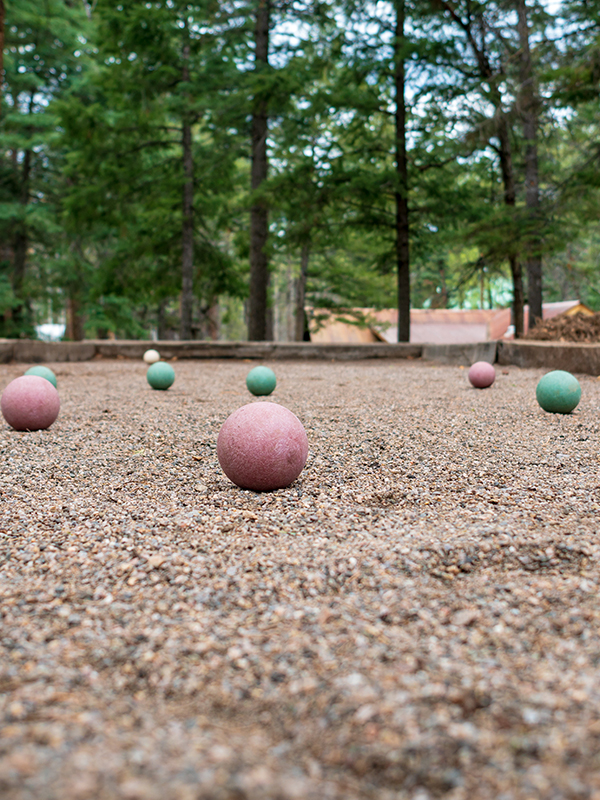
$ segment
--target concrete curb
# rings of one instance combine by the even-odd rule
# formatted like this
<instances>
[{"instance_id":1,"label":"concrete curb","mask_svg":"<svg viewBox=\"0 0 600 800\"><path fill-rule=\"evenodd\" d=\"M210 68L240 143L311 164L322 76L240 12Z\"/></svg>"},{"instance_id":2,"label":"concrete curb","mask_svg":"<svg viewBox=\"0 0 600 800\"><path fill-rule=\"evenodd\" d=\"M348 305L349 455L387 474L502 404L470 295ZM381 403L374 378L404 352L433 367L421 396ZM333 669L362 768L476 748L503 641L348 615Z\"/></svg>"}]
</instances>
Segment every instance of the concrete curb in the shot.
<instances>
[{"instance_id":1,"label":"concrete curb","mask_svg":"<svg viewBox=\"0 0 600 800\"><path fill-rule=\"evenodd\" d=\"M549 370L563 370L575 373L594 375L600 375L600 345L596 344L560 343L541 341L516 340L512 341L499 341L497 360L500 365L512 365L525 368L541 368Z\"/></svg>"},{"instance_id":2,"label":"concrete curb","mask_svg":"<svg viewBox=\"0 0 600 800\"><path fill-rule=\"evenodd\" d=\"M422 349L421 345L401 344L346 345L342 344L327 344L319 345L308 342L296 343L260 342L202 342L194 341L138 342L98 341L93 343L99 355L105 357L123 356L140 359L148 347L155 347L163 358L187 358L256 359L347 360L379 358L420 358Z\"/></svg>"},{"instance_id":3,"label":"concrete curb","mask_svg":"<svg viewBox=\"0 0 600 800\"><path fill-rule=\"evenodd\" d=\"M459 344L423 344L422 357L424 361L432 361L443 364L452 364L465 365L469 366L478 361L485 361L492 364L496 361L497 347L497 341L490 341L490 342Z\"/></svg>"},{"instance_id":4,"label":"concrete curb","mask_svg":"<svg viewBox=\"0 0 600 800\"><path fill-rule=\"evenodd\" d=\"M61 342L51 343L29 340L5 340L0 343L0 363L15 361L25 363L84 361L99 357L141 359L147 349L156 348L164 359L237 359L278 360L284 359L319 360L351 360L385 358L401 358L416 359L421 357L422 345L408 343L390 344L381 343L360 345L298 343L252 342L161 341L89 340L82 342Z\"/></svg>"},{"instance_id":5,"label":"concrete curb","mask_svg":"<svg viewBox=\"0 0 600 800\"><path fill-rule=\"evenodd\" d=\"M1 340L0 345L0 363L6 364L13 361L26 364L50 362L73 362L90 360L94 358L123 358L140 359L147 348L157 348L163 358L195 359L310 360L416 359L443 364L469 365L477 361L497 362L501 365L512 365L525 368L561 369L576 373L600 375L600 344L585 344L542 342L524 340L474 343L470 344L391 344L381 343L356 345L334 344L250 342L166 341L162 342L89 340L82 342L46 342L31 340Z\"/></svg>"},{"instance_id":6,"label":"concrete curb","mask_svg":"<svg viewBox=\"0 0 600 800\"><path fill-rule=\"evenodd\" d=\"M53 361L54 362L76 362L90 360L95 357L97 350L94 342L48 342L33 340L13 340L12 360L25 363L32 362L36 363Z\"/></svg>"},{"instance_id":7,"label":"concrete curb","mask_svg":"<svg viewBox=\"0 0 600 800\"><path fill-rule=\"evenodd\" d=\"M13 340L2 340L0 343L0 363L4 364L9 363L14 360L14 347L16 342Z\"/></svg>"}]
</instances>

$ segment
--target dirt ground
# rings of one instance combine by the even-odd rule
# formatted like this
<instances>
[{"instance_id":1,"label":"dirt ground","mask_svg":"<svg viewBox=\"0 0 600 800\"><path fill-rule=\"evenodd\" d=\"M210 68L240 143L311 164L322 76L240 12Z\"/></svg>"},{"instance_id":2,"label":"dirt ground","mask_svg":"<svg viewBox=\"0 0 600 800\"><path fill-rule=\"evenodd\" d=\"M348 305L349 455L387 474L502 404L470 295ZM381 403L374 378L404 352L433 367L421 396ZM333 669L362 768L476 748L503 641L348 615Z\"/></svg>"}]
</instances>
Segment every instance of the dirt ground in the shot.
<instances>
[{"instance_id":1,"label":"dirt ground","mask_svg":"<svg viewBox=\"0 0 600 800\"><path fill-rule=\"evenodd\" d=\"M216 436L227 415L251 399L244 386L250 362L175 361L176 383L165 393L147 387L144 363L122 360L54 365L63 408L57 422L46 432L18 433L0 425L0 796L4 800L447 800L600 800L600 521L600 380L582 375L583 400L572 415L548 415L537 406L534 389L542 371L499 368L492 389L472 390L465 369L404 361L348 363L272 363L279 385L272 399L290 408L305 425L311 450L302 476L288 489L262 495L238 489L221 473L216 456ZM0 390L26 367L11 364L0 368Z\"/></svg>"}]
</instances>

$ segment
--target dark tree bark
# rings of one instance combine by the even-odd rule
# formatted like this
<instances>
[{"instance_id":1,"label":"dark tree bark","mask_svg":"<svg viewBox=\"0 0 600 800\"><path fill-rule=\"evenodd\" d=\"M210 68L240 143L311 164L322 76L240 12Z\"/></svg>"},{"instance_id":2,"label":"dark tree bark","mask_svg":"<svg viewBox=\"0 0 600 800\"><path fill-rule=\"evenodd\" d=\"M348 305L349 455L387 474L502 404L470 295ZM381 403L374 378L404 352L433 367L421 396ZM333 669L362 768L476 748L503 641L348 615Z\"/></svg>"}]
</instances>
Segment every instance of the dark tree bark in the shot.
<instances>
[{"instance_id":1,"label":"dark tree bark","mask_svg":"<svg viewBox=\"0 0 600 800\"><path fill-rule=\"evenodd\" d=\"M395 194L396 216L396 247L397 281L398 325L397 337L399 342L410 342L410 259L409 236L408 173L406 143L405 67L405 7L404 0L396 0L396 16L394 50L395 114L395 152L397 183L397 189Z\"/></svg>"},{"instance_id":2,"label":"dark tree bark","mask_svg":"<svg viewBox=\"0 0 600 800\"><path fill-rule=\"evenodd\" d=\"M220 311L217 297L213 299L210 304L202 308L201 307L200 339L207 340L218 341L220 321Z\"/></svg>"},{"instance_id":3,"label":"dark tree bark","mask_svg":"<svg viewBox=\"0 0 600 800\"><path fill-rule=\"evenodd\" d=\"M73 275L71 280L66 288L67 294L66 319L66 338L72 341L81 341L84 337L84 321L81 301L84 289L84 264L85 258L80 237L76 236L71 242L70 249L75 267ZM102 336L102 329L98 329L98 338L107 338L107 332Z\"/></svg>"},{"instance_id":4,"label":"dark tree bark","mask_svg":"<svg viewBox=\"0 0 600 800\"><path fill-rule=\"evenodd\" d=\"M537 144L538 112L539 103L535 83L529 41L529 28L525 0L517 0L518 30L520 49L520 90L518 99L525 143L525 197L531 229L526 266L528 282L529 326L534 327L537 321L542 319L542 262L539 250L540 246L539 235L537 229L539 221L539 180Z\"/></svg>"},{"instance_id":5,"label":"dark tree bark","mask_svg":"<svg viewBox=\"0 0 600 800\"><path fill-rule=\"evenodd\" d=\"M13 262L12 289L19 304L13 309L12 316L14 327L18 330L25 321L27 304L22 295L23 286L26 269L28 242L27 228L25 218L25 213L29 200L32 151L28 149L24 151L20 183L19 200L22 211L22 218L17 224L14 238L13 251Z\"/></svg>"},{"instance_id":6,"label":"dark tree bark","mask_svg":"<svg viewBox=\"0 0 600 800\"><path fill-rule=\"evenodd\" d=\"M4 0L0 0L0 119L1 117L1 106L3 98L3 87L4 77L3 56L5 36L4 34L5 16L5 7Z\"/></svg>"},{"instance_id":7,"label":"dark tree bark","mask_svg":"<svg viewBox=\"0 0 600 800\"><path fill-rule=\"evenodd\" d=\"M218 341L220 322L220 312L217 299L215 298L206 314L207 338L213 341Z\"/></svg>"},{"instance_id":8,"label":"dark tree bark","mask_svg":"<svg viewBox=\"0 0 600 800\"><path fill-rule=\"evenodd\" d=\"M159 304L157 310L157 338L159 341L167 339L167 332L166 309L166 301L162 300Z\"/></svg>"},{"instance_id":9,"label":"dark tree bark","mask_svg":"<svg viewBox=\"0 0 600 800\"><path fill-rule=\"evenodd\" d=\"M305 330L305 298L310 252L310 246L309 242L305 242L302 247L300 262L300 273L296 281L294 324L294 341L303 341Z\"/></svg>"},{"instance_id":10,"label":"dark tree bark","mask_svg":"<svg viewBox=\"0 0 600 800\"><path fill-rule=\"evenodd\" d=\"M194 296L193 292L194 274L194 255L193 251L194 227L193 197L194 191L194 169L192 145L192 130L188 113L184 113L182 124L182 148L184 177L182 203L183 220L182 225L182 285L180 311L180 339L185 340L192 339L192 321ZM190 78L189 71L190 46L188 40L183 47L183 60L182 81L188 83Z\"/></svg>"},{"instance_id":11,"label":"dark tree bark","mask_svg":"<svg viewBox=\"0 0 600 800\"><path fill-rule=\"evenodd\" d=\"M13 266L13 275L12 286L15 297L19 300L21 295L26 269L26 260L28 244L28 238L26 228L24 222L18 222L15 236L13 250L14 257ZM19 311L15 309L15 317Z\"/></svg>"},{"instance_id":12,"label":"dark tree bark","mask_svg":"<svg viewBox=\"0 0 600 800\"><path fill-rule=\"evenodd\" d=\"M71 341L82 341L84 337L84 333L83 318L81 312L81 306L79 298L75 293L67 299L66 330L66 338ZM100 335L99 338L107 338Z\"/></svg>"},{"instance_id":13,"label":"dark tree bark","mask_svg":"<svg viewBox=\"0 0 600 800\"><path fill-rule=\"evenodd\" d=\"M266 340L268 332L268 300L269 266L266 248L268 236L268 209L265 199L253 201L250 212L250 280L248 310L248 338L252 341ZM255 98L252 116L252 141L251 188L253 192L259 189L267 177L268 171L267 146L268 124L268 100L261 94ZM268 65L270 17L271 4L269 0L258 0L254 32L255 50L255 69L263 69Z\"/></svg>"},{"instance_id":14,"label":"dark tree bark","mask_svg":"<svg viewBox=\"0 0 600 800\"><path fill-rule=\"evenodd\" d=\"M500 143L500 163L504 189L504 201L507 206L514 208L516 201L516 192L510 135L510 130L507 118L501 107L501 100L498 93L498 103L496 110L498 117L498 135ZM521 263L516 254L512 253L508 256L513 286L513 320L516 340L522 338L524 331L524 293Z\"/></svg>"}]
</instances>

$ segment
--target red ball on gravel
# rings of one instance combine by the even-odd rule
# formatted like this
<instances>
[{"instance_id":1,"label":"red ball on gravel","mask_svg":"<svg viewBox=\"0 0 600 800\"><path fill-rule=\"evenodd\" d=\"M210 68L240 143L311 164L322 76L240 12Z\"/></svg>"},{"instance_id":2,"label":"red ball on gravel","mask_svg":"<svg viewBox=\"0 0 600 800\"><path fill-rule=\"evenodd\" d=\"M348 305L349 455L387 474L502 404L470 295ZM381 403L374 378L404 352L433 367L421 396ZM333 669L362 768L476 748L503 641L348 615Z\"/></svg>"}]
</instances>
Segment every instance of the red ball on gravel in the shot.
<instances>
[{"instance_id":1,"label":"red ball on gravel","mask_svg":"<svg viewBox=\"0 0 600 800\"><path fill-rule=\"evenodd\" d=\"M292 412L280 405L270 402L256 402L245 405L230 415L223 425L217 439L217 454L221 467L229 479L241 488L257 491L270 491L287 487L298 477L305 465L308 453L308 439L302 423Z\"/></svg>"},{"instance_id":2,"label":"red ball on gravel","mask_svg":"<svg viewBox=\"0 0 600 800\"><path fill-rule=\"evenodd\" d=\"M493 365L484 361L474 363L470 368L468 375L469 380L475 388L486 388L490 386L494 383L496 375Z\"/></svg>"},{"instance_id":3,"label":"red ball on gravel","mask_svg":"<svg viewBox=\"0 0 600 800\"><path fill-rule=\"evenodd\" d=\"M14 429L18 431L47 429L55 421L58 416L60 408L60 401L58 392L51 382L39 376L31 375L24 375L12 381L3 392L0 404L1 411L7 423Z\"/></svg>"}]
</instances>

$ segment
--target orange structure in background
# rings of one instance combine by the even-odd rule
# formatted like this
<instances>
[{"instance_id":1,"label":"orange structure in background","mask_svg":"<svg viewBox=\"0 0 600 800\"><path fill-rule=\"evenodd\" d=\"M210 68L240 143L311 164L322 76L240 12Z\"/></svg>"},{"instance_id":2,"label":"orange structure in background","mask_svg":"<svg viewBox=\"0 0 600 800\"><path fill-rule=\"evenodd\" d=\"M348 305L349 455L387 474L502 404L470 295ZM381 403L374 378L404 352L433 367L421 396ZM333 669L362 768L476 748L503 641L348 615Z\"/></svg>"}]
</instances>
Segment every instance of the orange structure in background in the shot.
<instances>
[{"instance_id":1,"label":"orange structure in background","mask_svg":"<svg viewBox=\"0 0 600 800\"><path fill-rule=\"evenodd\" d=\"M411 344L454 344L483 342L511 337L511 308L489 309L411 309ZM361 308L352 310L358 317L362 316L367 325L352 324L351 317L331 312L327 318L311 325L311 341L315 343L336 343L355 344L397 341L397 309L380 310ZM592 310L577 300L543 304L543 318L548 319L562 313L569 314L580 313L593 314ZM528 306L525 310L525 332L528 328ZM328 314L319 310L319 316Z\"/></svg>"}]
</instances>

